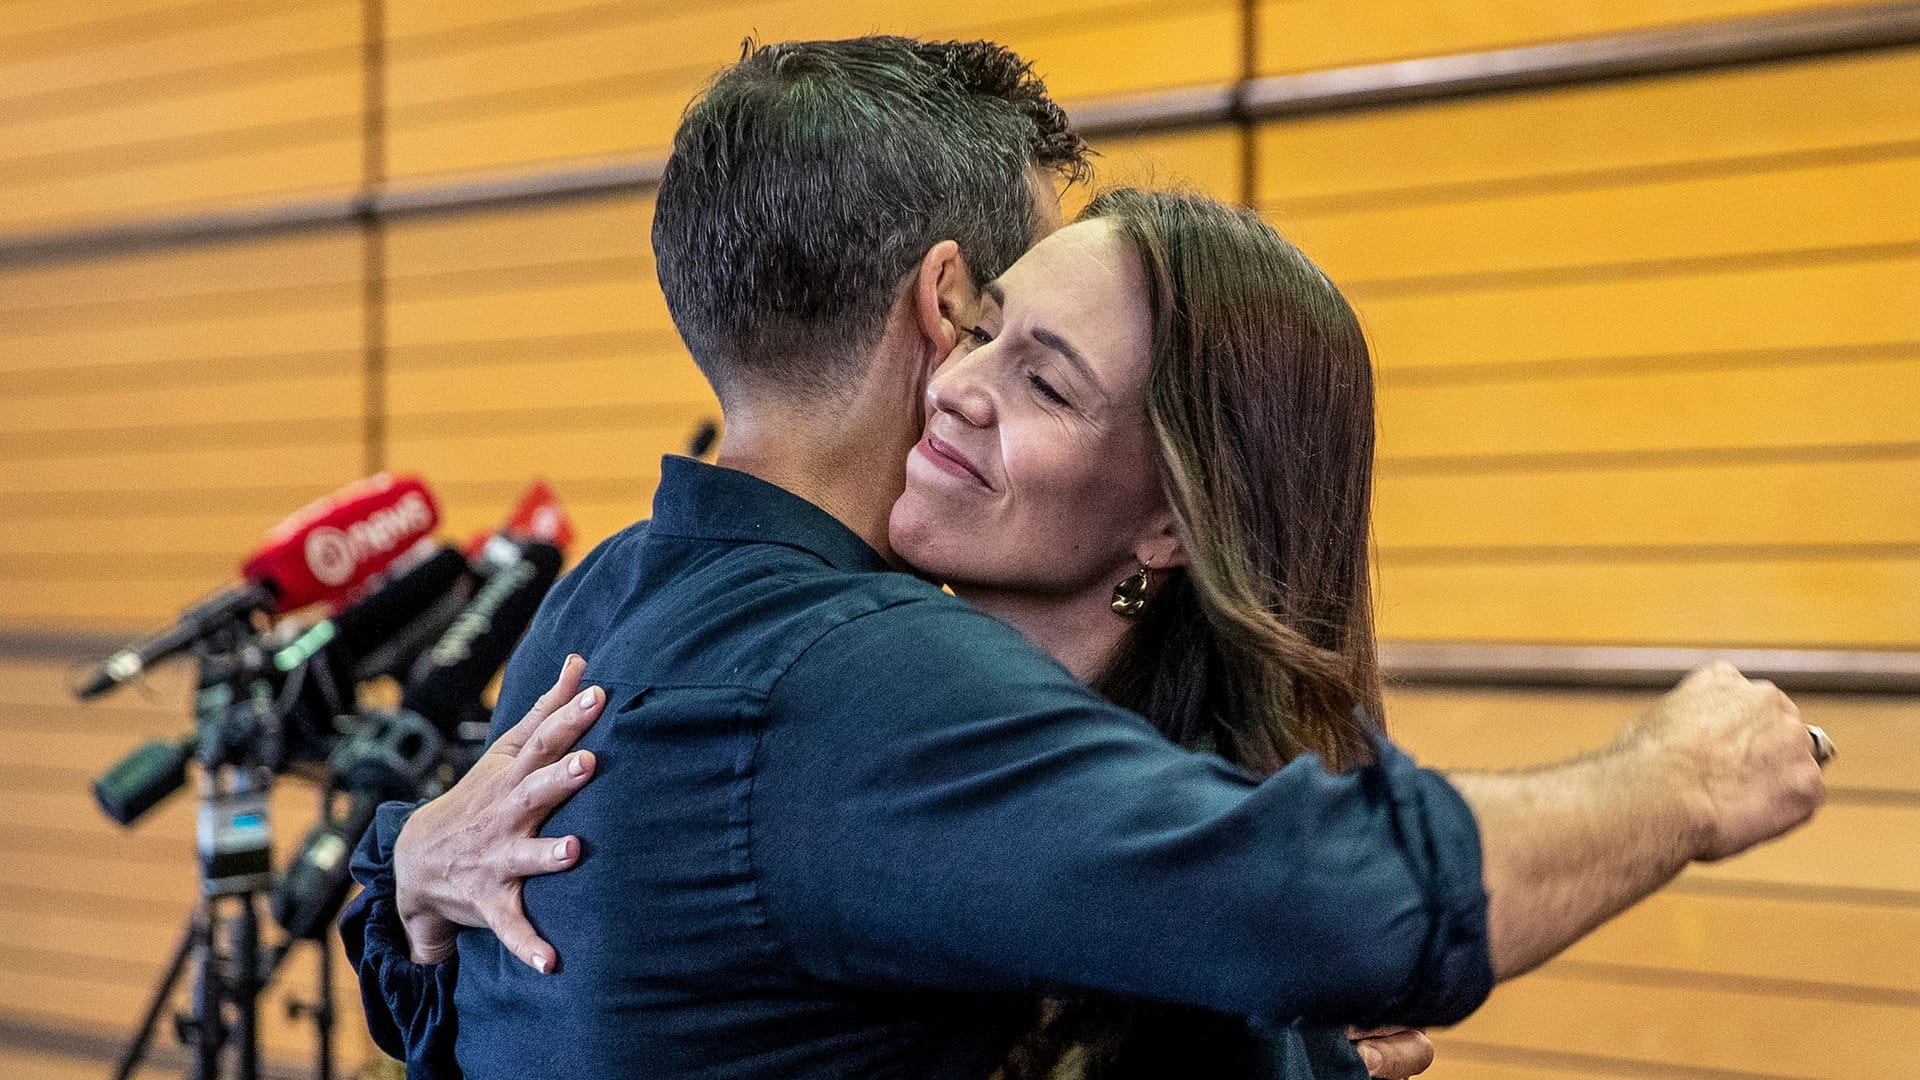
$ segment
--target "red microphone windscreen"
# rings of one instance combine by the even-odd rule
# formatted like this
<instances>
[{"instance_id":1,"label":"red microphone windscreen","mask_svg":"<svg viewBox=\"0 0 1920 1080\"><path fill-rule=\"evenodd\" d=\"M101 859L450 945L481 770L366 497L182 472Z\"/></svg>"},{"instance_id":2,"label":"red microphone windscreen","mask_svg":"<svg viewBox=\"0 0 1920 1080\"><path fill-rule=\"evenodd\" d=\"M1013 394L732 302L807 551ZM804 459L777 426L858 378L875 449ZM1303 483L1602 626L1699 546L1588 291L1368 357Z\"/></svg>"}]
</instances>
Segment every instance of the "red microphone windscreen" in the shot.
<instances>
[{"instance_id":1,"label":"red microphone windscreen","mask_svg":"<svg viewBox=\"0 0 1920 1080\"><path fill-rule=\"evenodd\" d=\"M275 594L275 611L287 611L350 593L435 529L440 518L437 503L422 479L411 475L395 476L383 473L345 486L295 512L269 532L263 544L241 567L245 578L270 585Z\"/></svg>"}]
</instances>

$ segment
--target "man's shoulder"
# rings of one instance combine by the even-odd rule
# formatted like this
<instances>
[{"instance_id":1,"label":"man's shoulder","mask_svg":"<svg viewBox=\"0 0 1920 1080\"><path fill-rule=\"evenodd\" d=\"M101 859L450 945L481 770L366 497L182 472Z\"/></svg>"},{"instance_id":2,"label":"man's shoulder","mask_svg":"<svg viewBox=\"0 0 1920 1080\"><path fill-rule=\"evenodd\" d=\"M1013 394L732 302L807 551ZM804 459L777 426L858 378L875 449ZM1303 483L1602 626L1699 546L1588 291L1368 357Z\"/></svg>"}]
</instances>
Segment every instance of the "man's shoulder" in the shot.
<instances>
[{"instance_id":1,"label":"man's shoulder","mask_svg":"<svg viewBox=\"0 0 1920 1080\"><path fill-rule=\"evenodd\" d=\"M1037 687L1063 689L1082 697L1085 689L1067 670L1014 627L931 584L902 573L870 573L846 584L793 657L806 674L799 683L809 687L882 683L908 695L951 684L971 687L970 692L989 699L1005 692L1025 695Z\"/></svg>"},{"instance_id":2,"label":"man's shoulder","mask_svg":"<svg viewBox=\"0 0 1920 1080\"><path fill-rule=\"evenodd\" d=\"M888 626L946 615L971 620L987 618L938 587L903 572L838 567L810 550L777 541L758 542L681 537L641 521L622 529L596 546L556 588L524 646L542 653L550 666L571 650L589 656L596 677L652 685L729 685L765 693L812 644L844 625L886 612Z\"/></svg>"}]
</instances>

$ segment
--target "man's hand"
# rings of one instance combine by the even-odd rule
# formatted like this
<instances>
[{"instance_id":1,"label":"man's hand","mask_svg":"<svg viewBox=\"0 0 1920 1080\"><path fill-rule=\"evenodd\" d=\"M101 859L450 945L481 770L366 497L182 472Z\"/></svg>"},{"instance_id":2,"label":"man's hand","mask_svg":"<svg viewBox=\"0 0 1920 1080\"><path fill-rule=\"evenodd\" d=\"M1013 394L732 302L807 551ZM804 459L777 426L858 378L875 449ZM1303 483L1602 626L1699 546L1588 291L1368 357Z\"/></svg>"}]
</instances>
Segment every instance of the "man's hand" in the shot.
<instances>
[{"instance_id":1,"label":"man's hand","mask_svg":"<svg viewBox=\"0 0 1920 1080\"><path fill-rule=\"evenodd\" d=\"M1786 832L1808 820L1823 801L1822 773L1811 752L1811 738L1793 702L1769 681L1745 679L1731 664L1717 663L1693 672L1630 730L1623 742L1675 771L1683 790L1696 792L1692 858L1709 861L1725 858Z\"/></svg>"},{"instance_id":2,"label":"man's hand","mask_svg":"<svg viewBox=\"0 0 1920 1080\"><path fill-rule=\"evenodd\" d=\"M1404 1080L1424 1072L1434 1061L1434 1047L1423 1030L1410 1028L1389 1027L1366 1031L1350 1028L1347 1033L1368 1071L1368 1075L1379 1080Z\"/></svg>"},{"instance_id":3,"label":"man's hand","mask_svg":"<svg viewBox=\"0 0 1920 1080\"><path fill-rule=\"evenodd\" d=\"M596 762L591 751L566 754L598 716L606 696L597 686L576 693L586 661L569 656L557 682L514 727L501 736L451 790L415 810L394 842L396 901L415 963L438 963L451 955L460 927L489 927L512 954L538 971L550 972L557 966L554 951L535 931L523 911L523 878L569 868L581 850L577 837L545 838L535 835L552 812L590 779Z\"/></svg>"}]
</instances>

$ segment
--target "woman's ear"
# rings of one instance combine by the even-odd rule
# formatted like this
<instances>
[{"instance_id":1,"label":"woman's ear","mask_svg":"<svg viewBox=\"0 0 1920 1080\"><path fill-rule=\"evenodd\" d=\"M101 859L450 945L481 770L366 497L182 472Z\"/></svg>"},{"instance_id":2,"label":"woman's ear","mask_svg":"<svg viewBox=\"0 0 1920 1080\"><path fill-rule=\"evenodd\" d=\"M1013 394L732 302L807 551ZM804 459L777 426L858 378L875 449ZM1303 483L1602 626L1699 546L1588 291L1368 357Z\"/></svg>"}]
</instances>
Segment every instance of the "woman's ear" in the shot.
<instances>
[{"instance_id":1,"label":"woman's ear","mask_svg":"<svg viewBox=\"0 0 1920 1080\"><path fill-rule=\"evenodd\" d=\"M1135 546L1135 558L1142 565L1161 570L1188 566L1189 558L1180 536L1177 520L1171 510L1160 512L1150 524L1150 528Z\"/></svg>"},{"instance_id":2,"label":"woman's ear","mask_svg":"<svg viewBox=\"0 0 1920 1080\"><path fill-rule=\"evenodd\" d=\"M931 247L923 257L917 271L912 295L915 324L935 365L944 358L957 346L960 324L971 324L979 300L970 271L955 241L944 240Z\"/></svg>"}]
</instances>

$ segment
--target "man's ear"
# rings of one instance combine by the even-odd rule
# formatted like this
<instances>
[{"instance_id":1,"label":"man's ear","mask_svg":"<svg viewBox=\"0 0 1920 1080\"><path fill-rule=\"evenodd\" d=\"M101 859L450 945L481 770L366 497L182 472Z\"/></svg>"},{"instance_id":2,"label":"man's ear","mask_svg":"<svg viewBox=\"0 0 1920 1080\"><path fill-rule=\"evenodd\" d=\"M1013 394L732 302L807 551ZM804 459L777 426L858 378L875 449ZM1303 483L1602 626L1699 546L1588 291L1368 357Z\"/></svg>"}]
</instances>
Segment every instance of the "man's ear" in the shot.
<instances>
[{"instance_id":1,"label":"man's ear","mask_svg":"<svg viewBox=\"0 0 1920 1080\"><path fill-rule=\"evenodd\" d=\"M943 240L929 249L918 266L911 294L915 323L933 364L937 365L955 348L962 324L971 325L978 303L978 294L969 269L955 241Z\"/></svg>"}]
</instances>

